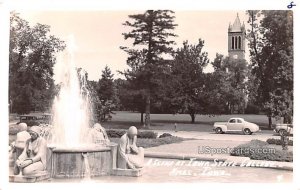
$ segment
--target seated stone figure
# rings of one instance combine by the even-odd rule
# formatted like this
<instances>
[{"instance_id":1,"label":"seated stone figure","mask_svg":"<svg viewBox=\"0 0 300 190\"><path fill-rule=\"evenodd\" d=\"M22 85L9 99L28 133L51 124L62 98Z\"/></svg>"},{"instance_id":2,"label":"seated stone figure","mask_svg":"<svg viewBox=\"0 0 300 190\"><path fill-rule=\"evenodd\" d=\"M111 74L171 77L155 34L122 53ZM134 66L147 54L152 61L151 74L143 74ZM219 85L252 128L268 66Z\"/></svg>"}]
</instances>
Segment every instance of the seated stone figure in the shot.
<instances>
[{"instance_id":1,"label":"seated stone figure","mask_svg":"<svg viewBox=\"0 0 300 190\"><path fill-rule=\"evenodd\" d=\"M21 170L21 174L26 175L32 175L37 173L40 171L44 171L46 168L46 159L47 147L46 140L40 136L41 131L40 127L36 126L32 126L28 131L30 135L30 140L29 138L26 142L25 147L22 153L18 158L16 162L16 167L17 165L18 170L15 170L15 175L19 174Z\"/></svg>"},{"instance_id":2,"label":"seated stone figure","mask_svg":"<svg viewBox=\"0 0 300 190\"><path fill-rule=\"evenodd\" d=\"M143 167L144 163L144 149L141 147L137 147L136 143L137 139L137 128L133 126L131 126L128 130L120 139L118 147L117 160L117 168L126 169L138 169Z\"/></svg>"},{"instance_id":3,"label":"seated stone figure","mask_svg":"<svg viewBox=\"0 0 300 190\"><path fill-rule=\"evenodd\" d=\"M110 141L106 132L105 128L100 125L102 124L96 123L90 131L89 130L88 137L88 141L89 143L98 144L108 144Z\"/></svg>"},{"instance_id":4,"label":"seated stone figure","mask_svg":"<svg viewBox=\"0 0 300 190\"><path fill-rule=\"evenodd\" d=\"M20 127L20 132L18 132L16 136L16 140L13 143L13 152L15 153L14 156L14 161L16 161L22 153L25 147L27 140L31 138L29 133L27 131L27 124L25 123L21 123L17 125ZM18 172L18 168L15 164L14 169L14 173L16 173Z\"/></svg>"}]
</instances>

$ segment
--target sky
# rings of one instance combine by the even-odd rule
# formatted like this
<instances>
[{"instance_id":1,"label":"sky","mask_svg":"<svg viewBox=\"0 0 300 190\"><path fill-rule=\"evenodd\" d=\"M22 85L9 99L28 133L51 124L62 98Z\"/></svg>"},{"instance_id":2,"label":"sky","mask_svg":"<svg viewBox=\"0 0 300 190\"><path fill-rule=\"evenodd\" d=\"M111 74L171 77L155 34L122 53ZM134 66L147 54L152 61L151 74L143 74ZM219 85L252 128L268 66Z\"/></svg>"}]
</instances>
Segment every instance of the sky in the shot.
<instances>
[{"instance_id":1,"label":"sky","mask_svg":"<svg viewBox=\"0 0 300 190\"><path fill-rule=\"evenodd\" d=\"M131 41L125 40L122 34L130 29L122 24L128 19L128 15L144 12L142 11L80 11L38 11L32 10L20 11L16 10L22 18L28 21L31 26L38 23L50 25L50 33L63 40L66 40L68 36L73 35L77 48L74 54L74 60L77 67L81 67L88 72L89 80L93 80L97 81L101 76L101 72L107 64L116 78L123 78L123 76L117 72L127 69L126 60L128 55L120 49L120 46L131 46ZM211 62L214 60L216 53L220 53L224 55L228 55L227 44L227 35L229 23L233 23L238 13L241 22L246 24L246 30L248 26L247 22L248 18L244 11L175 11L175 23L178 25L173 32L179 36L174 39L176 43L176 47L182 46L182 42L187 40L191 43L196 44L199 38L205 41L204 50L208 52L208 56ZM209 72L214 71L209 64L204 71ZM246 60L250 59L246 48ZM56 73L56 69L54 66L54 73Z\"/></svg>"}]
</instances>

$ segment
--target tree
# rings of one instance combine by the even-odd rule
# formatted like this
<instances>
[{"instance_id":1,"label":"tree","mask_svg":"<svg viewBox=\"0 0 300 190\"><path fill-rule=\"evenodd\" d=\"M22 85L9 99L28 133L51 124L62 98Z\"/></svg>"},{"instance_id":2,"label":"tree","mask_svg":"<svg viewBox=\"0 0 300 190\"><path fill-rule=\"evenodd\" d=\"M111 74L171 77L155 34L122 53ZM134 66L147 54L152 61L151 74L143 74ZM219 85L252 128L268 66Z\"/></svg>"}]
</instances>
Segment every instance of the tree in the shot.
<instances>
[{"instance_id":1,"label":"tree","mask_svg":"<svg viewBox=\"0 0 300 190\"><path fill-rule=\"evenodd\" d=\"M114 81L116 82L115 83L117 91L117 95L120 102L120 108L123 110L133 111L137 111L141 113L141 117L140 122L142 124L144 124L145 103L145 99L143 96L144 93L138 90L134 84L133 82L129 82L128 80L118 79Z\"/></svg>"},{"instance_id":2,"label":"tree","mask_svg":"<svg viewBox=\"0 0 300 190\"><path fill-rule=\"evenodd\" d=\"M9 59L9 97L11 105L11 111L19 113L27 113L34 110L44 111L49 108L54 95L55 87L53 79L53 67L56 61L55 54L65 48L65 43L52 35L50 35L50 26L41 24L37 24L31 27L27 21L19 17L19 15L13 12L10 18L10 36Z\"/></svg>"},{"instance_id":3,"label":"tree","mask_svg":"<svg viewBox=\"0 0 300 190\"><path fill-rule=\"evenodd\" d=\"M171 80L169 79L165 88L169 90L165 96L166 100L172 107L170 107L173 111L173 113L188 113L191 117L191 122L194 123L195 121L196 114L200 113L204 113L206 108L206 100L204 99L205 89L204 81L205 81L203 69L208 63L207 52L203 51L204 44L203 40L199 39L198 44L194 45L188 43L188 41L183 42L183 47L177 49L173 63L171 66Z\"/></svg>"},{"instance_id":4,"label":"tree","mask_svg":"<svg viewBox=\"0 0 300 190\"><path fill-rule=\"evenodd\" d=\"M111 115L112 111L116 106L116 100L114 82L113 75L110 69L107 65L102 72L101 79L99 79L97 86L97 93L99 100L98 105L98 109L101 121L105 121L111 118Z\"/></svg>"},{"instance_id":5,"label":"tree","mask_svg":"<svg viewBox=\"0 0 300 190\"><path fill-rule=\"evenodd\" d=\"M133 39L133 46L139 46L135 48L121 47L129 56L127 60L127 64L131 68L123 73L128 80L138 84L139 90L142 96L145 97L145 123L148 128L150 125L150 116L151 98L162 82L160 79L160 73L163 73L166 67L164 60L164 56L171 54L173 50L171 46L175 42L167 38L177 36L171 32L175 28L173 12L168 10L148 10L141 14L129 15L130 21L126 21L124 25L129 27L133 30L127 33L123 33L125 40L129 39Z\"/></svg>"},{"instance_id":6,"label":"tree","mask_svg":"<svg viewBox=\"0 0 300 190\"><path fill-rule=\"evenodd\" d=\"M283 117L285 122L291 123L293 112L293 15L292 11L247 11L249 18L249 22L252 27L249 33L252 34L248 36L250 43L250 51L252 71L256 78L258 85L257 93L258 92L257 100L264 109L266 111L269 118L269 127L271 127L271 117ZM261 15L263 15L259 22L257 18Z\"/></svg>"},{"instance_id":7,"label":"tree","mask_svg":"<svg viewBox=\"0 0 300 190\"><path fill-rule=\"evenodd\" d=\"M223 58L223 55L217 54L215 59L212 63L214 70L212 74L211 78L213 78L209 84L211 90L211 94L215 94L211 97L212 101L211 102L214 107L220 110L216 113L227 113L231 114L235 112L244 113L246 103L247 91L248 93L247 85L248 69L247 62L243 59L230 59L229 57ZM213 88L213 84L215 87Z\"/></svg>"}]
</instances>

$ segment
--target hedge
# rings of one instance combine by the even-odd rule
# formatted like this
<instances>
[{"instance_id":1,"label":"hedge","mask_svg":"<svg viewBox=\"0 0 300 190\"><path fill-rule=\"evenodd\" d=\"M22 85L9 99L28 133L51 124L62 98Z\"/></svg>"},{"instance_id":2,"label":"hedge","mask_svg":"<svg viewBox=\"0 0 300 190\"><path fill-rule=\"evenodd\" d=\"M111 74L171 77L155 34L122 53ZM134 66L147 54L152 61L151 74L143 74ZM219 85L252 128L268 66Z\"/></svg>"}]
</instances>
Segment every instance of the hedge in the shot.
<instances>
[{"instance_id":1,"label":"hedge","mask_svg":"<svg viewBox=\"0 0 300 190\"><path fill-rule=\"evenodd\" d=\"M243 144L240 145L236 147L231 151L230 155L235 156L240 156L249 157L250 159L257 160L282 161L291 162L293 161L293 152L285 150L275 149L268 144L267 142L258 140L251 140L250 142ZM267 153L262 153L264 152L256 151L259 149L272 150L272 149L275 151L271 151Z\"/></svg>"},{"instance_id":2,"label":"hedge","mask_svg":"<svg viewBox=\"0 0 300 190\"><path fill-rule=\"evenodd\" d=\"M266 142L269 144L283 145L282 144L281 139L269 138L269 140L268 138ZM288 143L288 145L293 146L293 140L289 140Z\"/></svg>"},{"instance_id":3,"label":"hedge","mask_svg":"<svg viewBox=\"0 0 300 190\"><path fill-rule=\"evenodd\" d=\"M106 131L109 138L119 138L126 133L126 130L112 129L107 129ZM138 131L137 137L140 138L152 139L156 139L157 137L157 133L156 133L152 131Z\"/></svg>"}]
</instances>

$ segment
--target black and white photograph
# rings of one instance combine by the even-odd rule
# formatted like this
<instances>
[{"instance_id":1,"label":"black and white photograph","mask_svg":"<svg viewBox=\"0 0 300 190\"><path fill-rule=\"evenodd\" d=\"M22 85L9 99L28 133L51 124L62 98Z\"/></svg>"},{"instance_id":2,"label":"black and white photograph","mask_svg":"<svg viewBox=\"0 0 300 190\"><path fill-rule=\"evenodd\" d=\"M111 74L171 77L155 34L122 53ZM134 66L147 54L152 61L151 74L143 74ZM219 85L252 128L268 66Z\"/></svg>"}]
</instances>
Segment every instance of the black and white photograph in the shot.
<instances>
[{"instance_id":1,"label":"black and white photograph","mask_svg":"<svg viewBox=\"0 0 300 190\"><path fill-rule=\"evenodd\" d=\"M3 102L7 120L1 127L8 139L1 143L8 158L1 161L7 170L5 184L27 185L42 184L86 183L101 188L101 183L135 184L187 183L243 183L294 184L294 176L294 130L296 116L294 112L294 72L294 21L297 2L285 1L282 9L241 9L233 7L229 10L189 9L164 8L124 9L27 9L17 6L7 9L6 20L8 24L6 57L7 97Z\"/></svg>"}]
</instances>

